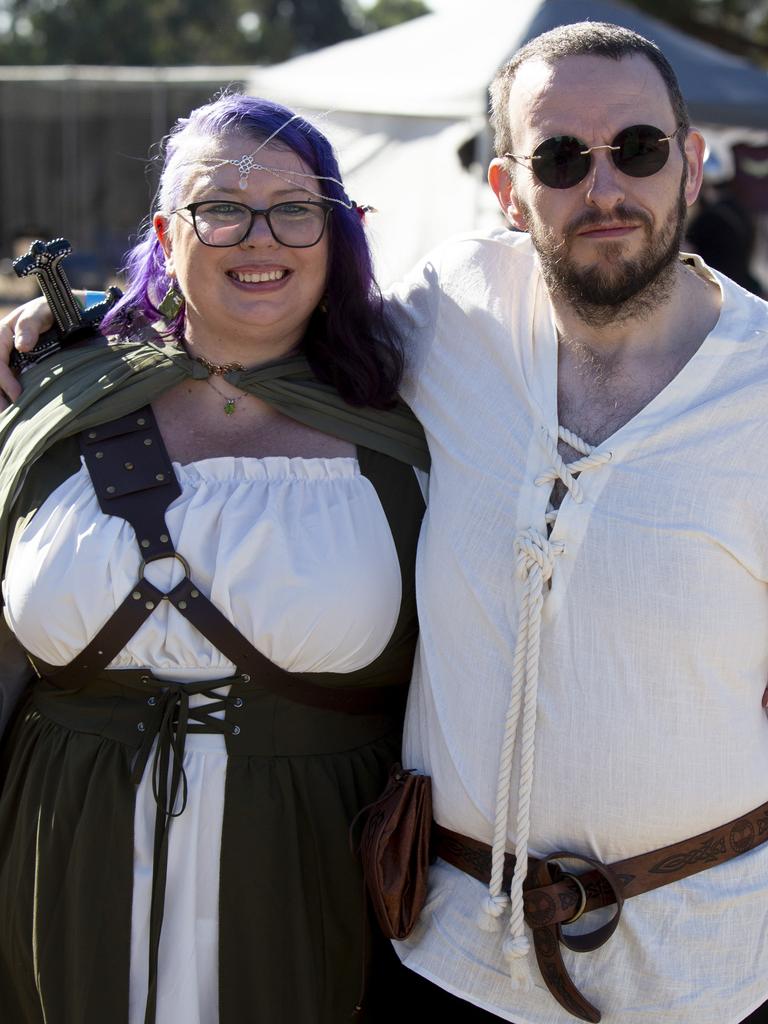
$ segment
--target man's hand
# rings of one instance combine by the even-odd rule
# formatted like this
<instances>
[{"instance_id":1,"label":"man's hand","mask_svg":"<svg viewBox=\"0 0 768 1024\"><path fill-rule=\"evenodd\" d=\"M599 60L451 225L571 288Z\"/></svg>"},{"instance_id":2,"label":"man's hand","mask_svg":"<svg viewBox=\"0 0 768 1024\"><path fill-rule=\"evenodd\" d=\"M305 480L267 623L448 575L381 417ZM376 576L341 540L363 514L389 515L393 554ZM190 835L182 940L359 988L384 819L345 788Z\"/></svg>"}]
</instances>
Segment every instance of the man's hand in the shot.
<instances>
[{"instance_id":1,"label":"man's hand","mask_svg":"<svg viewBox=\"0 0 768 1024\"><path fill-rule=\"evenodd\" d=\"M40 335L53 326L53 318L47 302L42 296L15 309L0 320L0 410L4 409L21 394L21 387L9 364L11 353L14 347L20 351L29 351L33 349Z\"/></svg>"}]
</instances>

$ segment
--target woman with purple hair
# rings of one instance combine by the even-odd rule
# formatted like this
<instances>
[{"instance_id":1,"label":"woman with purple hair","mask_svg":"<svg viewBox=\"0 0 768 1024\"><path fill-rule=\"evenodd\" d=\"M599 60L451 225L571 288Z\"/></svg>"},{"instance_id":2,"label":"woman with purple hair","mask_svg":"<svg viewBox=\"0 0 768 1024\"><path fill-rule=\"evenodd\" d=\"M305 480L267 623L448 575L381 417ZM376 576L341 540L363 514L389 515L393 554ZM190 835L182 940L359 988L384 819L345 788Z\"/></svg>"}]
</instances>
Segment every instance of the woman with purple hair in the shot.
<instances>
[{"instance_id":1,"label":"woman with purple hair","mask_svg":"<svg viewBox=\"0 0 768 1024\"><path fill-rule=\"evenodd\" d=\"M267 101L230 94L178 122L169 138L153 220L127 259L127 291L101 327L111 339L67 347L26 372L24 394L0 422L0 545L6 554L3 578L5 687L0 716L8 718L10 668L20 697L4 740L0 762L0 993L3 1024L321 1024L388 1019L381 997L387 948L370 935L359 865L349 846L348 830L359 810L380 794L399 749L399 726L416 636L413 564L423 502L413 466L427 466L421 430L396 396L402 357L373 278L361 211L347 196L329 142L302 117Z\"/></svg>"}]
</instances>

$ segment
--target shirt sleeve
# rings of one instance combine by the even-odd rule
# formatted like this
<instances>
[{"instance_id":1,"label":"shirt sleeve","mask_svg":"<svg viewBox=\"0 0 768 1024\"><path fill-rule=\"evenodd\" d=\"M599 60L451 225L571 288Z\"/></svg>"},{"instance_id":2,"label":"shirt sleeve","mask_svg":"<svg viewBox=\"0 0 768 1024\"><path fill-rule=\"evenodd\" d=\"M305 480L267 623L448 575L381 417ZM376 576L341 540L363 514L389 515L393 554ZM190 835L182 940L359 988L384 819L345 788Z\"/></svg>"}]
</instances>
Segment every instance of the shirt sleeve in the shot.
<instances>
[{"instance_id":1,"label":"shirt sleeve","mask_svg":"<svg viewBox=\"0 0 768 1024\"><path fill-rule=\"evenodd\" d=\"M404 372L400 390L405 401L411 405L418 386L419 376L435 337L441 296L437 260L428 256L416 266L405 279L392 287L385 296L388 312L402 341L405 358Z\"/></svg>"}]
</instances>

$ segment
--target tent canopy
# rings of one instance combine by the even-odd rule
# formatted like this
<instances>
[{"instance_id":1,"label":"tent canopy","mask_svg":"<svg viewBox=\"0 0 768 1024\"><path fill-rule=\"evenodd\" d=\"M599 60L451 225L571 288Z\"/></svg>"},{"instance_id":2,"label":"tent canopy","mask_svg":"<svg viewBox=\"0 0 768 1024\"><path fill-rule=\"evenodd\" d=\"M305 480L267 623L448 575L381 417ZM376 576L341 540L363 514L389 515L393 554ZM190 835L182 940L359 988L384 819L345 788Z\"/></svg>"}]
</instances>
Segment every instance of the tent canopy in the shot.
<instances>
[{"instance_id":1,"label":"tent canopy","mask_svg":"<svg viewBox=\"0 0 768 1024\"><path fill-rule=\"evenodd\" d=\"M741 59L692 38L624 4L608 0L506 0L473 0L472 4L421 17L395 27L293 59L271 68L258 70L251 82L251 89L281 96L286 104L324 109L458 119L486 112L487 87L498 67L529 39L560 25L587 20L611 22L627 27L656 42L675 68L694 120L715 124L768 129L768 74Z\"/></svg>"},{"instance_id":2,"label":"tent canopy","mask_svg":"<svg viewBox=\"0 0 768 1024\"><path fill-rule=\"evenodd\" d=\"M381 212L368 220L380 280L385 284L402 275L425 251L450 234L473 229L487 229L502 223L498 207L485 182L485 168L491 154L487 121L488 87L497 69L526 41L551 28L588 19L622 24L657 42L675 68L695 122L749 130L768 130L768 75L744 61L713 48L614 0L473 0L392 28L255 71L248 84L249 91L287 104L319 124L337 148L350 195L360 203L370 203Z\"/></svg>"}]
</instances>

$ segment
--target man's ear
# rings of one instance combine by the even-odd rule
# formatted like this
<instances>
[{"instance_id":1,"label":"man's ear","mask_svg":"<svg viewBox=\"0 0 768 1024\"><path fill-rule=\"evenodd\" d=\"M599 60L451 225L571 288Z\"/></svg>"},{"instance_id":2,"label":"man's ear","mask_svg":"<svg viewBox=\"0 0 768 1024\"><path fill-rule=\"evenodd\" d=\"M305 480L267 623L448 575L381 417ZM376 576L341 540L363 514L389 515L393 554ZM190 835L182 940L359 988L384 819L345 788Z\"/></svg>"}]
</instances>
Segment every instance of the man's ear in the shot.
<instances>
[{"instance_id":1,"label":"man's ear","mask_svg":"<svg viewBox=\"0 0 768 1024\"><path fill-rule=\"evenodd\" d=\"M495 158L490 164L488 172L488 183L495 194L504 215L513 227L526 232L527 228L526 221L517 201L513 180L509 172L507 159Z\"/></svg>"},{"instance_id":2,"label":"man's ear","mask_svg":"<svg viewBox=\"0 0 768 1024\"><path fill-rule=\"evenodd\" d=\"M689 207L698 197L703 181L703 166L706 147L705 141L699 130L691 129L686 137L684 151L684 158L686 165L685 199Z\"/></svg>"}]
</instances>

